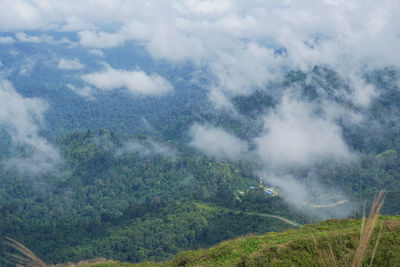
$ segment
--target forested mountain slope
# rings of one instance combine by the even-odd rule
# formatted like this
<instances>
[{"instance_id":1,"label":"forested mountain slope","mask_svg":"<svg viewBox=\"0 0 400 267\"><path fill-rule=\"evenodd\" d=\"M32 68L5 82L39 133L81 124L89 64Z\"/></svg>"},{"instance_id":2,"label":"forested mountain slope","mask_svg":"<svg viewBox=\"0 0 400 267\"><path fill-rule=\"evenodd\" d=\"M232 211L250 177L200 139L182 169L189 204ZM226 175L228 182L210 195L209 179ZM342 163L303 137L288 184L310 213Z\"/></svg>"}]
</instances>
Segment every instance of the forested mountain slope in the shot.
<instances>
[{"instance_id":1,"label":"forested mountain slope","mask_svg":"<svg viewBox=\"0 0 400 267\"><path fill-rule=\"evenodd\" d=\"M343 124L345 138L352 147L362 153L357 161L339 162L326 160L310 166L292 166L286 170L303 184L313 186L316 181L324 188L333 188L348 195L346 200L325 191L296 207L287 202L288 192L280 191L278 196L268 197L259 185L258 170L263 169L263 164L245 155L240 159L230 160L202 154L187 142L188 134L175 135L169 129L178 129L176 125L187 119L191 124L198 119L189 114L158 125L167 128L157 130L154 135L133 134L104 129L79 131L57 136L54 141L64 159L55 170L44 174L21 175L17 168L8 166L9 159L17 156L28 157L33 152L24 146L16 148L7 141L10 137L7 132L3 132L2 167L0 185L1 214L0 229L2 236L10 236L30 247L35 247L35 252L48 263L56 263L103 257L124 261L164 260L184 249L206 247L226 239L249 233L264 233L268 231L280 231L294 227L280 220L256 215L262 213L285 217L301 224L333 216L343 216L343 211L361 214L362 203L369 200L380 189L387 188L387 200L382 210L384 214L397 214L399 210L399 167L400 139L398 133L399 125L394 114L398 113L397 88L398 72L391 68L369 74L368 79L381 89L381 93L365 114L381 121L381 126L372 129L368 124L359 124L358 128ZM248 118L244 120L222 112L211 115L204 111L196 114L250 140L262 130L261 123L253 114L275 107L276 103L273 96L260 91L251 96L235 98L234 103ZM308 96L313 87L308 82L307 76L320 81L324 79L334 89L339 79L332 71L315 68L311 73L289 72L281 86L293 82L310 101L319 101L325 97L334 97L321 92ZM333 203L343 203L335 207L328 208ZM7 249L1 246L3 258ZM340 99L335 99L340 104L347 105Z\"/></svg>"},{"instance_id":2,"label":"forested mountain slope","mask_svg":"<svg viewBox=\"0 0 400 267\"><path fill-rule=\"evenodd\" d=\"M277 233L249 239L249 250L238 258L229 253L234 263L254 263L257 257L274 261L269 252L282 247L269 246L265 238L306 235L307 229L329 228L328 235L336 245L335 228L356 233L356 221L332 221L291 232L279 232L328 219L360 218L364 204L368 205L379 190L386 189L386 200L382 209L383 216L400 214L400 59L399 0L367 1L362 0L322 1L158 0L135 1L37 0L0 1L0 186L0 265L4 265L11 249L1 242L9 236L29 247L44 261L51 264L105 257L123 262L169 261L179 252L210 247L224 240L254 234ZM188 252L177 256L173 262L198 264L200 252ZM386 218L387 242L396 231L397 218ZM307 236L302 240L285 245L309 249L312 244ZM215 253L211 258L226 264L223 254ZM267 251L256 253L265 244ZM301 260L308 260L304 249ZM218 250L215 246L205 254ZM339 259L342 252L334 251Z\"/></svg>"},{"instance_id":3,"label":"forested mountain slope","mask_svg":"<svg viewBox=\"0 0 400 267\"><path fill-rule=\"evenodd\" d=\"M110 266L193 266L312 266L351 266L354 259L355 252L360 243L359 239L361 220L329 220L318 224L305 226L300 229L286 231L282 233L269 233L259 236L249 235L226 241L207 249L182 252L169 261L154 263L149 262L137 264L122 263L114 261L100 260L93 260L94 263L82 262L79 266L101 267ZM363 258L363 264L371 266L396 266L400 259L400 241L399 237L400 231L400 217L380 217L378 225L372 235ZM67 266L77 266L72 264ZM377 247L374 253L376 243Z\"/></svg>"}]
</instances>

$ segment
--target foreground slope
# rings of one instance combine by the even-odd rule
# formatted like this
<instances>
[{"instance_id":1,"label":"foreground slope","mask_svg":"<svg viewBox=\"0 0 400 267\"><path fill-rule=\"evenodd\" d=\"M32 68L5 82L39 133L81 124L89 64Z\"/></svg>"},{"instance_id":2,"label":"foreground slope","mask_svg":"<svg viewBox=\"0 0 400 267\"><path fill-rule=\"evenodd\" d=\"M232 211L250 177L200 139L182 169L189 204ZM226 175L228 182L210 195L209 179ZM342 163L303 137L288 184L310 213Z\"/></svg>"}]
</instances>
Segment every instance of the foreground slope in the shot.
<instances>
[{"instance_id":1,"label":"foreground slope","mask_svg":"<svg viewBox=\"0 0 400 267\"><path fill-rule=\"evenodd\" d=\"M260 236L246 236L223 242L211 248L180 253L169 262L132 264L107 261L95 263L80 264L80 266L98 267L103 266L160 266L263 266L267 264L271 266L350 266L356 249L359 243L361 220L329 220L315 225L307 225L295 230L290 230L280 233L271 232ZM373 266L398 266L400 259L400 216L395 217L380 217L378 224L375 228L363 259L363 263L367 266L370 262L378 235L380 236L373 262Z\"/></svg>"}]
</instances>

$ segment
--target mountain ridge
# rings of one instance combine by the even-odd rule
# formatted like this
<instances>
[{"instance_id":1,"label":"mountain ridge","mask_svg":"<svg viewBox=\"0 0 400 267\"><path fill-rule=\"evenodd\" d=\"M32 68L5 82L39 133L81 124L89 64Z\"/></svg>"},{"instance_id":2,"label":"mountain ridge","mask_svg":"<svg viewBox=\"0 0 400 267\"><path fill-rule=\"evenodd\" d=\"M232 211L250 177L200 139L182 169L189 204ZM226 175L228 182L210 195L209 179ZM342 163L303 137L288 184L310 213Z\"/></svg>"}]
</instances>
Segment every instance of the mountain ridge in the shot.
<instances>
[{"instance_id":1,"label":"mountain ridge","mask_svg":"<svg viewBox=\"0 0 400 267\"><path fill-rule=\"evenodd\" d=\"M272 266L350 266L356 249L358 245L362 220L350 219L335 220L331 219L317 224L310 224L297 229L288 230L280 233L270 232L263 235L248 235L222 242L210 248L181 252L169 261L159 262L125 263L103 260L65 265L70 267L77 266L99 267L112 266L140 267L145 266L261 266L267 265ZM396 266L400 260L400 216L380 216L378 222L379 227L375 227L362 262L368 265L371 259L374 247L379 236L379 241L372 266ZM386 249L390 246L390 250Z\"/></svg>"}]
</instances>

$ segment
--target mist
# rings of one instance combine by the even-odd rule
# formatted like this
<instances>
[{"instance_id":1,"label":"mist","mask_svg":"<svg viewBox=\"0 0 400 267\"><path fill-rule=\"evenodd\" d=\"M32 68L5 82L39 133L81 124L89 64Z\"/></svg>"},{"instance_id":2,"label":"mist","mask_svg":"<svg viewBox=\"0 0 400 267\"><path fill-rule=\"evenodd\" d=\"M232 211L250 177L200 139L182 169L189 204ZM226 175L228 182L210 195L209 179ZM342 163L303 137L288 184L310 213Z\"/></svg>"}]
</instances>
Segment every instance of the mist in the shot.
<instances>
[{"instance_id":1,"label":"mist","mask_svg":"<svg viewBox=\"0 0 400 267\"><path fill-rule=\"evenodd\" d=\"M350 150L343 139L342 134L342 130L329 115L322 116L314 114L312 105L298 100L289 95L285 95L280 104L274 111L264 117L264 133L259 137L255 139L259 156L266 163L283 167L288 166L298 166L311 165L317 161L326 159L341 160L350 160L353 156Z\"/></svg>"},{"instance_id":2,"label":"mist","mask_svg":"<svg viewBox=\"0 0 400 267\"><path fill-rule=\"evenodd\" d=\"M221 159L238 160L244 157L244 156L248 150L246 142L241 140L237 137L232 134L225 131L225 130L214 127L201 125L199 124L195 124L191 126L189 134L192 139L190 145L210 157Z\"/></svg>"},{"instance_id":3,"label":"mist","mask_svg":"<svg viewBox=\"0 0 400 267\"><path fill-rule=\"evenodd\" d=\"M70 43L102 58L110 50L130 43L143 49L156 62L166 62L172 66L190 63L200 70L206 70L208 78L207 83L194 79L191 84L206 89L209 100L216 112L227 111L238 120L244 120L231 99L238 96L249 96L258 90L271 95L277 104L258 112L254 119L262 123L262 131L246 140L211 123L202 121L188 125L186 130L190 145L202 154L222 160L252 159L264 166L265 180L287 192L285 195L289 203L306 202L308 197L322 190L318 184L305 188L300 196L289 192L294 188L304 188L299 179L284 170L288 168L310 168L323 161L331 161L336 163L358 161L360 152L350 146L344 138L344 126L358 126L366 123L365 111L381 93L363 77L366 73L389 66L400 68L400 26L398 18L400 2L393 0L374 1L370 0L333 1L329 0L275 1L241 1L237 0L201 1L176 0L168 2L156 0L144 1L79 1L75 0L43 1L20 0L11 2L3 0L2 4L7 7L0 11L0 27L6 33L0 39L2 44L11 44L16 42L47 43ZM121 89L133 95L158 96L167 96L175 91L170 78L154 71L150 72L139 69L123 69L112 66L110 62L103 61L97 63L106 67L100 70L76 75L81 79L82 85L68 84L64 85L85 99L92 100L96 90L105 91ZM14 141L31 145L36 152L53 151L51 146L39 135L39 124L32 118L41 117L45 109L39 100L22 98L14 92L8 92L7 96L23 107L20 121L26 122L34 130L28 130L17 122L12 122L3 117L3 121L13 129ZM84 71L84 64L75 58L60 58L57 67L65 71ZM292 70L308 74L304 84L286 86L272 86L284 83L287 73ZM49 31L66 32L76 34L76 41L65 39L56 40L45 33ZM305 97L297 92L308 86L315 89L318 100ZM323 69L332 70L337 88L329 88L327 77L332 74ZM27 60L20 74L29 74L34 61ZM127 151L147 151L134 142L127 146ZM24 33L33 29L40 33ZM8 31L19 32L11 36ZM342 195L336 190L332 194ZM315 71L316 66L320 67L319 72Z\"/></svg>"},{"instance_id":4,"label":"mist","mask_svg":"<svg viewBox=\"0 0 400 267\"><path fill-rule=\"evenodd\" d=\"M25 156L15 155L8 159L5 164L10 167L15 167L22 173L41 173L50 171L55 169L61 158L56 148L52 145L43 137L39 133L44 124L44 113L47 108L47 104L43 100L32 98L26 98L17 93L12 85L9 81L2 79L0 83L0 123L8 132L11 135L12 145L26 148Z\"/></svg>"},{"instance_id":5,"label":"mist","mask_svg":"<svg viewBox=\"0 0 400 267\"><path fill-rule=\"evenodd\" d=\"M82 76L83 80L90 85L92 85L101 90L111 90L115 89L126 88L129 92L134 94L151 95L161 95L165 94L170 91L173 90L173 86L166 80L162 77L156 74L148 75L142 71L132 71L118 70L114 69L107 65L105 71L86 74Z\"/></svg>"},{"instance_id":6,"label":"mist","mask_svg":"<svg viewBox=\"0 0 400 267\"><path fill-rule=\"evenodd\" d=\"M164 143L153 140L140 141L138 140L132 140L122 145L122 147L116 151L116 155L119 156L126 154L133 153L138 153L140 156L145 157L163 156L171 159L175 159L178 153L175 149Z\"/></svg>"}]
</instances>

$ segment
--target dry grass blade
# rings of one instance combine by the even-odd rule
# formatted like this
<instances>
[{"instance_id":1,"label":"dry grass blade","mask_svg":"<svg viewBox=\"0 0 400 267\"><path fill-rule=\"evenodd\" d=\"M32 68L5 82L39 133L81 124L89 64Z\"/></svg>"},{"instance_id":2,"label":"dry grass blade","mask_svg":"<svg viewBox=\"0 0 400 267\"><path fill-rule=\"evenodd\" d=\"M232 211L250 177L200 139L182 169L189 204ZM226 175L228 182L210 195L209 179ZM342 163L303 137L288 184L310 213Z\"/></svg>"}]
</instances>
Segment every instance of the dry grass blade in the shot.
<instances>
[{"instance_id":1,"label":"dry grass blade","mask_svg":"<svg viewBox=\"0 0 400 267\"><path fill-rule=\"evenodd\" d=\"M330 243L328 243L330 255L335 267L337 267L337 264L336 259L331 246Z\"/></svg>"},{"instance_id":2,"label":"dry grass blade","mask_svg":"<svg viewBox=\"0 0 400 267\"><path fill-rule=\"evenodd\" d=\"M314 243L316 247L316 249L318 253L320 259L320 263L325 267L326 267L326 265L323 259L323 257L321 251L318 247L316 240L312 232L310 232L311 235Z\"/></svg>"},{"instance_id":3,"label":"dry grass blade","mask_svg":"<svg viewBox=\"0 0 400 267\"><path fill-rule=\"evenodd\" d=\"M46 267L46 264L39 258L30 250L20 243L12 238L6 237L6 245L7 245L13 248L18 251L21 255L14 254L8 253L8 257L9 255L8 262L15 264L17 266L41 267Z\"/></svg>"},{"instance_id":4,"label":"dry grass blade","mask_svg":"<svg viewBox=\"0 0 400 267\"><path fill-rule=\"evenodd\" d=\"M380 239L382 235L382 225L380 225L379 233L378 234L375 244L371 258L369 266L372 266L373 261L376 254L377 249L379 242Z\"/></svg>"},{"instance_id":5,"label":"dry grass blade","mask_svg":"<svg viewBox=\"0 0 400 267\"><path fill-rule=\"evenodd\" d=\"M355 253L352 266L357 267L362 266L362 261L366 251L369 242L373 231L377 223L378 219L379 213L383 205L384 199L384 195L385 197L384 191L380 191L373 202L371 208L370 214L366 220L363 218L361 229L359 244Z\"/></svg>"}]
</instances>

